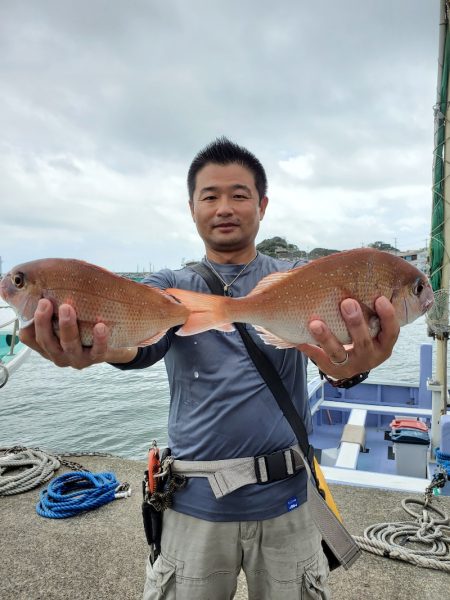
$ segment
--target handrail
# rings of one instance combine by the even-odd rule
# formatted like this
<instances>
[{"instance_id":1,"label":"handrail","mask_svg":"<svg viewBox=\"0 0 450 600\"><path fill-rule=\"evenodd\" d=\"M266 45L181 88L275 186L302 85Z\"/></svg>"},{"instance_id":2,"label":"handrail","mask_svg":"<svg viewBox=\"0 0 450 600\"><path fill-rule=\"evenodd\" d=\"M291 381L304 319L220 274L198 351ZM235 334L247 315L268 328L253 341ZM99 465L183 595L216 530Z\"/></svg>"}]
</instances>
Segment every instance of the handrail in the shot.
<instances>
[{"instance_id":1,"label":"handrail","mask_svg":"<svg viewBox=\"0 0 450 600\"><path fill-rule=\"evenodd\" d=\"M9 352L8 353L9 357L14 355L14 350L16 345L17 333L20 326L18 317L15 317L3 323L0 323L0 329L4 328L12 324L14 324ZM10 307L5 307L1 306L0 308L8 308Z\"/></svg>"},{"instance_id":2,"label":"handrail","mask_svg":"<svg viewBox=\"0 0 450 600\"><path fill-rule=\"evenodd\" d=\"M14 317L16 318L11 319L11 320L4 323L0 323L0 329L9 325L13 323L18 323L18 318Z\"/></svg>"},{"instance_id":3,"label":"handrail","mask_svg":"<svg viewBox=\"0 0 450 600\"><path fill-rule=\"evenodd\" d=\"M16 318L14 322L14 326L13 331L11 343L9 355L11 356L14 354L14 350L16 343L17 335L17 331L19 327L19 319Z\"/></svg>"}]
</instances>

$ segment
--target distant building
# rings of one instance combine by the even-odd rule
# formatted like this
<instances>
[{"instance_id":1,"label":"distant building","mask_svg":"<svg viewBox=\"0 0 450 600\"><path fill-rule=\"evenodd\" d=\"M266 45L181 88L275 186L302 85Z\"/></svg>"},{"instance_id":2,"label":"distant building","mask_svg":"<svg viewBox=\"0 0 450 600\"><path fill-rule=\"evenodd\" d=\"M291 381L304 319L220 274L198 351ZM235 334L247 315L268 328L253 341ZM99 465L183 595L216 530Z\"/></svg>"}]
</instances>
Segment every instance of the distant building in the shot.
<instances>
[{"instance_id":1,"label":"distant building","mask_svg":"<svg viewBox=\"0 0 450 600\"><path fill-rule=\"evenodd\" d=\"M183 268L187 267L192 266L202 261L199 260L193 259L187 259L187 260L183 258L181 263L182 267Z\"/></svg>"},{"instance_id":2,"label":"distant building","mask_svg":"<svg viewBox=\"0 0 450 600\"><path fill-rule=\"evenodd\" d=\"M404 259L412 264L425 273L429 273L429 263L428 248L423 248L418 250L396 251L392 251L391 253Z\"/></svg>"}]
</instances>

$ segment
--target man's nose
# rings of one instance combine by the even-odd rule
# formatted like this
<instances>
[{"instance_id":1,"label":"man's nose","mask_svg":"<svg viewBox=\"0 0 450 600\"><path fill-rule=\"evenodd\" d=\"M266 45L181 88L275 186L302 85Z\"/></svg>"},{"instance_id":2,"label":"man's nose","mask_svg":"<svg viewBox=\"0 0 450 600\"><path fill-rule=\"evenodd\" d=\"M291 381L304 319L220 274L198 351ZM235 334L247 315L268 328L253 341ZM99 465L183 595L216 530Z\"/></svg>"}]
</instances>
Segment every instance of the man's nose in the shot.
<instances>
[{"instance_id":1,"label":"man's nose","mask_svg":"<svg viewBox=\"0 0 450 600\"><path fill-rule=\"evenodd\" d=\"M221 196L219 200L219 202L217 206L217 214L220 215L227 215L232 214L233 210L231 201L230 200L227 196Z\"/></svg>"}]
</instances>

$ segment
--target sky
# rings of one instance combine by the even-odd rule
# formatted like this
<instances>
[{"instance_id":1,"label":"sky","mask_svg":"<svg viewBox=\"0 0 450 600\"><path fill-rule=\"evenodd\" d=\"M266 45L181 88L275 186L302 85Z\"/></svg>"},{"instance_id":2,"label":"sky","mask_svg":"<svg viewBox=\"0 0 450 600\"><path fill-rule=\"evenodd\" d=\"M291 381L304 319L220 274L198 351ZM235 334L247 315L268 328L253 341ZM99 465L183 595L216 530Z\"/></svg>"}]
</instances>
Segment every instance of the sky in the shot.
<instances>
[{"instance_id":1,"label":"sky","mask_svg":"<svg viewBox=\"0 0 450 600\"><path fill-rule=\"evenodd\" d=\"M184 260L200 259L205 252L188 209L186 174L195 153L222 134L253 151L265 166L269 182L269 204L256 241L279 235L308 252L317 246L344 250L381 240L407 251L425 246L430 232L434 109L436 94L439 14L439 0L281 0L275 3L268 0L114 0L42 0L38 1L4 0L0 3L0 248L4 272L18 263L43 257L77 257L118 272L180 267Z\"/></svg>"}]
</instances>

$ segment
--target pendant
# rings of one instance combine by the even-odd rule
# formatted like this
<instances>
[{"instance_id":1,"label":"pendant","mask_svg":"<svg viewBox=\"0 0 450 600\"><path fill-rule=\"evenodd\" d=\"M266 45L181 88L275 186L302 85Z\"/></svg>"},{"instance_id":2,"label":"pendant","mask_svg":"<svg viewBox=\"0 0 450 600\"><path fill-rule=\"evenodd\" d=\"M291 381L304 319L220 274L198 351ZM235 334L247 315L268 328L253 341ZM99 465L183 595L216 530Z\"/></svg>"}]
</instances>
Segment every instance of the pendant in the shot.
<instances>
[{"instance_id":1,"label":"pendant","mask_svg":"<svg viewBox=\"0 0 450 600\"><path fill-rule=\"evenodd\" d=\"M229 286L228 285L224 285L224 294L227 295L228 293Z\"/></svg>"}]
</instances>

